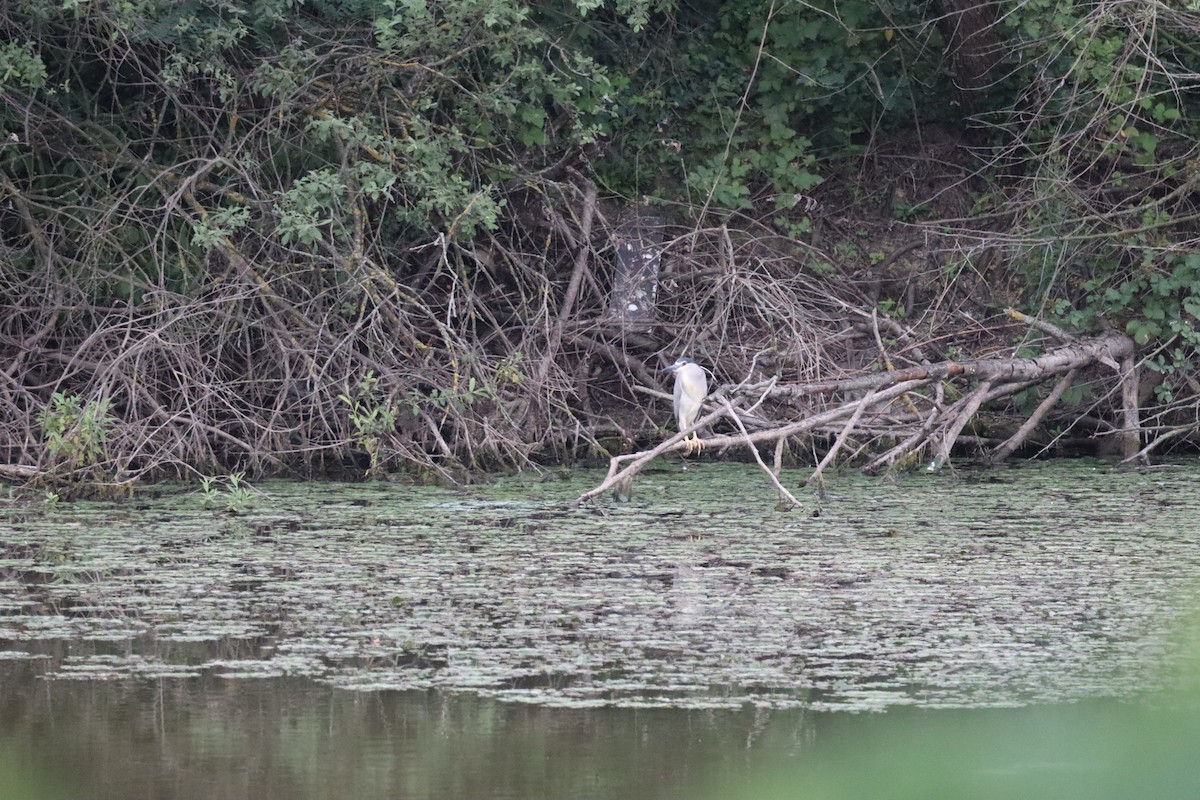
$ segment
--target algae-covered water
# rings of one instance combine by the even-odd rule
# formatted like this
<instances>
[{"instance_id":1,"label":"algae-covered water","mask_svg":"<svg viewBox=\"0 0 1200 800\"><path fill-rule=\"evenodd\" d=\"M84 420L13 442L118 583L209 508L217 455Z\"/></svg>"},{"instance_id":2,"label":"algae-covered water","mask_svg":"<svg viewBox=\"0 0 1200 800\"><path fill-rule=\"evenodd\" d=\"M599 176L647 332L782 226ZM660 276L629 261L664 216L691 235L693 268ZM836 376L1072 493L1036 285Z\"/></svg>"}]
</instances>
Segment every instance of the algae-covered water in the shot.
<instances>
[{"instance_id":1,"label":"algae-covered water","mask_svg":"<svg viewBox=\"0 0 1200 800\"><path fill-rule=\"evenodd\" d=\"M639 477L634 502L569 509L568 502L601 480L599 472L517 477L457 491L384 484L263 483L250 499L178 489L155 490L121 504L0 505L0 712L27 731L57 730L59 752L84 747L66 732L76 727L88 742L124 715L160 750L169 731L210 727L215 741L261 728L275 760L286 760L280 725L309 729L302 748L337 748L332 726L361 744L387 729L386 751L429 750L428 736L456 738L459 753L485 752L502 772L528 760L496 748L557 754L580 736L633 770L638 754L675 753L685 761L655 768L665 787L642 796L670 796L697 768L771 740L775 751L801 750L828 714L886 710L977 709L1136 696L1171 680L1179 618L1195 604L1200 560L1200 469L1194 463L1135 472L1083 461L884 480L845 475L830 482L825 500L791 512L776 511L773 492L753 466L669 463ZM635 796L539 783L536 791L505 771L504 792L466 789L424 762L421 797ZM183 794L176 789L143 796L285 796L282 792ZM320 769L311 796L361 796L319 790L334 775ZM229 720L232 696L253 718Z\"/></svg>"},{"instance_id":2,"label":"algae-covered water","mask_svg":"<svg viewBox=\"0 0 1200 800\"><path fill-rule=\"evenodd\" d=\"M123 504L77 503L43 510L0 509L0 646L10 654L47 655L69 642L69 655L43 658L46 678L86 680L168 676L297 676L356 690L443 688L553 706L800 706L822 710L882 708L893 705L1006 705L1135 692L1153 677L1177 612L1193 596L1200 565L1200 471L1170 468L1140 473L1081 463L908 479L897 483L854 477L837 479L821 506L781 514L759 473L739 465L672 466L642 477L635 502L569 510L565 503L599 479L593 472L544 483L530 476L454 491L384 484L266 483L238 514L227 513L227 498L168 491Z\"/></svg>"}]
</instances>

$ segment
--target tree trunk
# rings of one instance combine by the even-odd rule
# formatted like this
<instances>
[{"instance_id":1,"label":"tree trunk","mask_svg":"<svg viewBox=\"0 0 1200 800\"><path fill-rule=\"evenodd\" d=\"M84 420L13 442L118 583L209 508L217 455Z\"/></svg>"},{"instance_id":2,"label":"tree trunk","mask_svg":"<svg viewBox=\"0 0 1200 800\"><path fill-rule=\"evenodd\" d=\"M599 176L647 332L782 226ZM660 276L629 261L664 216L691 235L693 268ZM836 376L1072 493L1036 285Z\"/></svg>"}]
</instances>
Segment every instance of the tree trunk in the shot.
<instances>
[{"instance_id":1,"label":"tree trunk","mask_svg":"<svg viewBox=\"0 0 1200 800\"><path fill-rule=\"evenodd\" d=\"M947 44L947 54L959 101L967 115L977 110L980 93L987 88L998 78L1000 70L996 69L1005 52L1005 44L997 29L994 3L987 0L933 0L931 7L937 16L936 22Z\"/></svg>"}]
</instances>

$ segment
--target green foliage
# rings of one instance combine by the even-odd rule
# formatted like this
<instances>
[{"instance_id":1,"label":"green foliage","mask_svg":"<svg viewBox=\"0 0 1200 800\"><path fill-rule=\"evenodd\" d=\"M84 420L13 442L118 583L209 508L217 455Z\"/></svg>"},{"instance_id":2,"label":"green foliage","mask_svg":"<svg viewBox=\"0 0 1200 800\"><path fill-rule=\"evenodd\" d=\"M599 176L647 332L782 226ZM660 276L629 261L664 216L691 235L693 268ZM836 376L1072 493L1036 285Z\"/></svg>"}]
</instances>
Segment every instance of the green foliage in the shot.
<instances>
[{"instance_id":1,"label":"green foliage","mask_svg":"<svg viewBox=\"0 0 1200 800\"><path fill-rule=\"evenodd\" d=\"M1091 266L1093 277L1081 282L1082 300L1077 304L1060 297L1052 306L1053 313L1070 329L1083 330L1092 327L1097 316L1121 326L1138 345L1149 350L1143 362L1147 368L1165 374L1169 379L1158 386L1159 399L1164 402L1172 401L1173 385L1195 381L1200 360L1200 252L1184 252L1144 250L1144 260L1133 269L1125 269L1117 259L1099 260Z\"/></svg>"},{"instance_id":2,"label":"green foliage","mask_svg":"<svg viewBox=\"0 0 1200 800\"><path fill-rule=\"evenodd\" d=\"M542 9L510 0L318 2L302 10L283 0L260 0L250 6L221 0L66 3L36 0L0 11L0 30L11 40L0 46L0 89L13 95L0 108L0 131L20 130L25 124L15 109L40 107L42 85L62 87L54 112L65 120L52 141L33 141L19 152L20 190L46 199L34 208L34 223L48 228L43 239L72 241L81 251L64 262L82 266L83 280L74 281L92 300L133 298L158 288L187 293L205 272L203 260L214 249L235 248L267 263L283 263L298 250L320 261L366 245L375 265L401 261L407 245L441 234L461 242L502 225L506 203L500 184L559 160L566 151L597 140L613 120L613 91L606 73L586 52L561 49L536 18ZM645 0L622 0L617 11L641 26L653 8ZM553 7L578 16L593 3Z\"/></svg>"},{"instance_id":3,"label":"green foliage","mask_svg":"<svg viewBox=\"0 0 1200 800\"><path fill-rule=\"evenodd\" d=\"M390 401L379 392L379 379L369 370L352 392L349 387L338 397L348 408L350 422L354 430L354 441L368 454L369 464L366 474L369 478L378 475L382 465L381 452L382 437L395 431L396 413Z\"/></svg>"},{"instance_id":4,"label":"green foliage","mask_svg":"<svg viewBox=\"0 0 1200 800\"><path fill-rule=\"evenodd\" d=\"M886 9L873 2L823 2L819 1L781 5L767 21L768 4L732 4L722 15L718 40L747 53L754 53L765 31L766 58L759 64L759 78L754 90L762 105L765 124L780 126L788 119L805 119L809 128L831 142L850 144L853 133L871 126L879 117L897 111L911 115L914 101L930 96L936 82L921 87L912 80L913 67L930 67L903 37L894 38L896 28L921 25L923 9L912 3L891 3Z\"/></svg>"},{"instance_id":5,"label":"green foliage","mask_svg":"<svg viewBox=\"0 0 1200 800\"><path fill-rule=\"evenodd\" d=\"M524 354L518 350L507 355L497 366L495 374L495 380L498 387L502 387L507 385L518 386L524 382L526 377L522 368L524 361Z\"/></svg>"},{"instance_id":6,"label":"green foliage","mask_svg":"<svg viewBox=\"0 0 1200 800\"><path fill-rule=\"evenodd\" d=\"M223 477L204 476L200 478L204 505L208 507L221 507L227 512L236 514L246 510L255 503L255 496L252 490L243 483L245 477L244 473L239 472Z\"/></svg>"},{"instance_id":7,"label":"green foliage","mask_svg":"<svg viewBox=\"0 0 1200 800\"><path fill-rule=\"evenodd\" d=\"M1197 58L1193 51L1176 38L1172 23L1188 25L1185 17L1163 20L1163 31L1131 42L1131 37L1145 31L1146 18L1133 6L1117 4L1107 13L1095 13L1090 6L1062 0L1028 0L1017 12L1002 19L1022 54L1023 66L1015 71L1016 82L1032 87L1047 105L1046 112L1037 118L1038 134L1056 136L1048 142L1050 149L1086 158L1099 152L1110 156L1128 155L1135 166L1158 167L1155 154L1164 135L1174 130L1195 129L1196 121L1186 114L1172 74L1195 70ZM1085 134L1088 138L1076 138L1074 134Z\"/></svg>"},{"instance_id":8,"label":"green foliage","mask_svg":"<svg viewBox=\"0 0 1200 800\"><path fill-rule=\"evenodd\" d=\"M1197 170L1190 157L1200 130L1200 102L1193 92L1181 90L1181 79L1200 70L1200 55L1189 43L1200 29L1200 19L1194 13L1156 16L1136 4L1114 3L1103 8L1060 0L1029 0L1002 20L1021 57L1012 79L1025 87L1013 106L1010 131L1022 132L1007 155L1020 159L1030 197L1015 233L1026 238L1016 257L1032 289L1069 329L1088 329L1101 319L1123 328L1147 354L1145 365L1169 377L1157 390L1166 402L1174 388L1193 380L1200 349L1197 312L1200 308L1200 254L1194 251L1194 208L1190 198ZM1028 108L1040 111L1030 118Z\"/></svg>"},{"instance_id":9,"label":"green foliage","mask_svg":"<svg viewBox=\"0 0 1200 800\"><path fill-rule=\"evenodd\" d=\"M898 319L904 319L907 315L907 310L904 306L894 299L881 299L876 304L878 311L886 317Z\"/></svg>"},{"instance_id":10,"label":"green foliage","mask_svg":"<svg viewBox=\"0 0 1200 800\"><path fill-rule=\"evenodd\" d=\"M624 131L617 134L618 151L598 167L609 181L630 194L647 194L720 208L766 211L781 229L797 236L808 229L800 203L820 181L817 152L851 147L863 131L909 122L920 106L922 117L945 103L922 104L947 88L933 61L938 47L927 40L931 26L920 27L924 6L913 2L893 3L882 9L876 2L817 0L803 3L703 3L679 8L671 44L646 40L615 60L626 72L612 80L618 91ZM900 27L923 33L896 36Z\"/></svg>"},{"instance_id":11,"label":"green foliage","mask_svg":"<svg viewBox=\"0 0 1200 800\"><path fill-rule=\"evenodd\" d=\"M277 233L282 244L287 245L297 243L310 246L322 238L322 229L332 225L346 187L335 168L326 168L315 170L295 180L289 189L279 193L277 207L280 217ZM335 238L345 241L346 233L345 225L340 225ZM339 221L345 221L345 217L339 217Z\"/></svg>"},{"instance_id":12,"label":"green foliage","mask_svg":"<svg viewBox=\"0 0 1200 800\"><path fill-rule=\"evenodd\" d=\"M410 392L409 401L413 414L417 415L423 407L427 406L440 411L451 411L461 414L477 401L493 397L491 389L478 383L475 377L470 377L466 384L447 388L433 388L428 393ZM514 369L506 369L503 374L506 380L520 380L524 378L519 371Z\"/></svg>"},{"instance_id":13,"label":"green foliage","mask_svg":"<svg viewBox=\"0 0 1200 800\"><path fill-rule=\"evenodd\" d=\"M1106 286L1099 278L1089 281L1084 288L1097 293L1096 305L1109 317L1115 319L1126 318L1125 329L1139 345L1161 344L1145 362L1151 369L1173 375L1194 376L1200 359L1200 252L1177 253L1169 252L1158 256L1148 252L1149 259L1134 272Z\"/></svg>"},{"instance_id":14,"label":"green foliage","mask_svg":"<svg viewBox=\"0 0 1200 800\"><path fill-rule=\"evenodd\" d=\"M38 414L38 422L42 429L45 446L52 461L71 470L95 466L103 456L103 445L112 434L115 421L109 414L110 403L107 398L87 403L77 396L54 392L50 404Z\"/></svg>"},{"instance_id":15,"label":"green foliage","mask_svg":"<svg viewBox=\"0 0 1200 800\"><path fill-rule=\"evenodd\" d=\"M206 252L231 247L276 264L301 254L322 260L370 244L373 264L394 264L407 245L439 233L463 243L504 226L509 192L536 171L561 163L582 146L604 147L595 169L618 193L770 213L780 228L798 235L808 229L802 202L818 183L817 147L846 146L860 131L908 114L938 87L911 78L917 67L933 69L930 43L894 31L916 29L924 7L912 0L881 7L867 0L782 4L768 17L770 3L677 5L669 0L554 0L533 4L502 0L432 3L427 0L317 1L302 14L283 0L260 0L250 7L224 0L55 3L43 0L9 13L9 28L37 38L41 55L18 39L0 50L7 81L29 88L48 83L69 88L63 111L77 123L76 137L97 123L123 144L121 153L89 164L109 139L75 141L56 159L29 154L28 172L48 179L30 190L82 211L57 221L68 229L52 237L89 243L88 263L102 264L109 277L90 286L93 296L129 299L165 280L171 292L193 289ZM80 36L106 43L92 62L82 63L71 55ZM221 154L198 176L179 169L199 152ZM122 237L109 236L104 209L122 205ZM154 218L157 192L177 211L162 225ZM193 203L178 203L177 178L185 183ZM114 185L130 191L121 199L111 197Z\"/></svg>"},{"instance_id":16,"label":"green foliage","mask_svg":"<svg viewBox=\"0 0 1200 800\"><path fill-rule=\"evenodd\" d=\"M1025 416L1031 415L1043 401L1050 391L1050 387L1039 385L1014 393L1012 401L1014 406ZM1078 382L1071 385L1059 398L1058 406L1069 409L1075 408L1093 400L1097 386L1090 382Z\"/></svg>"},{"instance_id":17,"label":"green foliage","mask_svg":"<svg viewBox=\"0 0 1200 800\"><path fill-rule=\"evenodd\" d=\"M46 67L30 42L15 42L0 43L0 88L10 83L14 83L26 89L38 89L46 83L47 75Z\"/></svg>"},{"instance_id":18,"label":"green foliage","mask_svg":"<svg viewBox=\"0 0 1200 800\"><path fill-rule=\"evenodd\" d=\"M203 218L192 221L192 244L206 251L230 239L236 231L246 226L250 219L250 210L244 206L222 207Z\"/></svg>"}]
</instances>

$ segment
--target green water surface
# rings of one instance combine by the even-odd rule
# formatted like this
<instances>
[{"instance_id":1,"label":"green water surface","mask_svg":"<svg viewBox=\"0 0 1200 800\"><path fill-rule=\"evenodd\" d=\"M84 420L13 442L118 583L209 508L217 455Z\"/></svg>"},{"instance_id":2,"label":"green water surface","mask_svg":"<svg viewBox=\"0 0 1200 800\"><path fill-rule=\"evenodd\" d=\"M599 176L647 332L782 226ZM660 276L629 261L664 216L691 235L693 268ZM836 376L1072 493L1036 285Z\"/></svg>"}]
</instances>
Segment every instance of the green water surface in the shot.
<instances>
[{"instance_id":1,"label":"green water surface","mask_svg":"<svg viewBox=\"0 0 1200 800\"><path fill-rule=\"evenodd\" d=\"M1187 659L1185 613L1195 605L1200 549L1200 470L1194 463L1133 472L1090 461L885 480L839 476L823 501L785 514L753 466L667 463L639 477L634 502L569 509L566 503L600 480L599 473L521 477L455 491L388 484L266 483L234 514L225 500L179 489L148 491L131 502L0 507L0 796L51 797L410 797L465 798L737 796L713 774L750 781L776 762L806 766L847 726L868 735L883 719L924 729L948 719L1020 724L1021 713L1081 702L1127 705L1175 688ZM1025 756L972 771L1022 769Z\"/></svg>"}]
</instances>

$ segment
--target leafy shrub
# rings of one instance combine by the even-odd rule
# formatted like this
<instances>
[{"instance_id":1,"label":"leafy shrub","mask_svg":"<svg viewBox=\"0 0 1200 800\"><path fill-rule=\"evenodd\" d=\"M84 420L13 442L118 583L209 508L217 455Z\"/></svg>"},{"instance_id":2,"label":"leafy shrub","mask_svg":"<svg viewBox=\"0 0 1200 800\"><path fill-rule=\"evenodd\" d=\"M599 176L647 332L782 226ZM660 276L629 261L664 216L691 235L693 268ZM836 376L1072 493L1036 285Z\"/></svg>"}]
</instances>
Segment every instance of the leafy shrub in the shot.
<instances>
[{"instance_id":1,"label":"leafy shrub","mask_svg":"<svg viewBox=\"0 0 1200 800\"><path fill-rule=\"evenodd\" d=\"M106 398L87 403L77 396L55 392L51 398L50 404L38 414L38 422L43 431L43 439L48 454L55 465L60 465L70 470L92 467L103 458L103 444L110 438L115 421L109 414L109 402Z\"/></svg>"}]
</instances>

